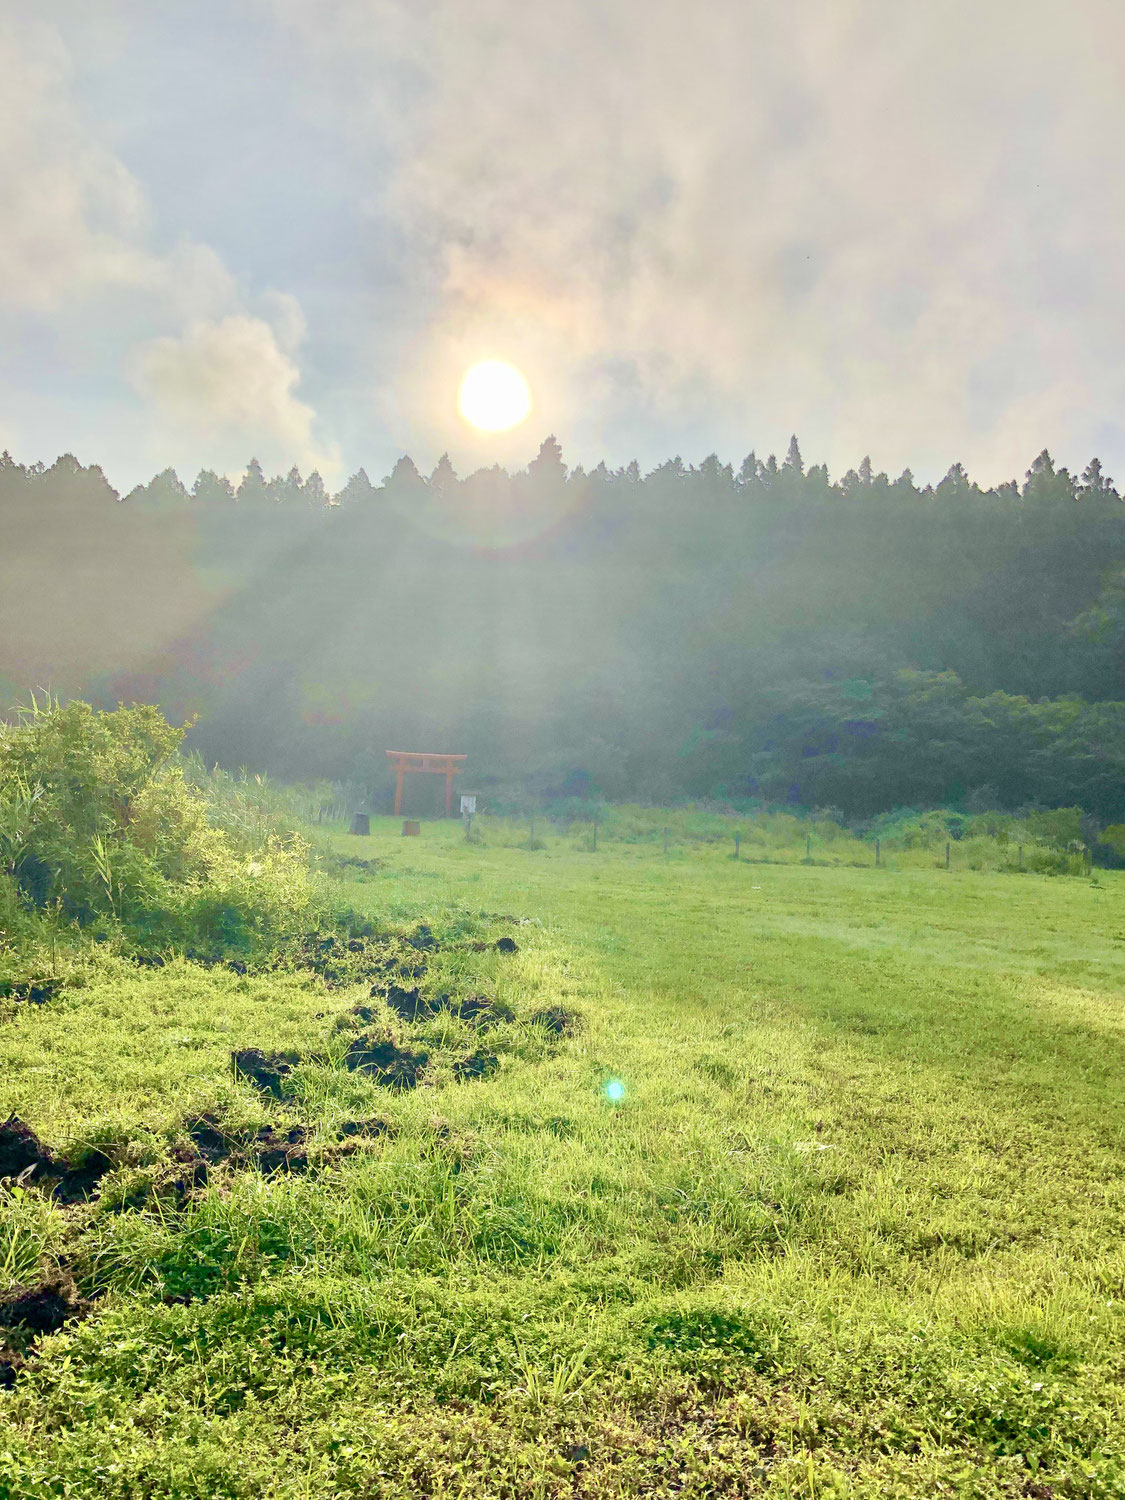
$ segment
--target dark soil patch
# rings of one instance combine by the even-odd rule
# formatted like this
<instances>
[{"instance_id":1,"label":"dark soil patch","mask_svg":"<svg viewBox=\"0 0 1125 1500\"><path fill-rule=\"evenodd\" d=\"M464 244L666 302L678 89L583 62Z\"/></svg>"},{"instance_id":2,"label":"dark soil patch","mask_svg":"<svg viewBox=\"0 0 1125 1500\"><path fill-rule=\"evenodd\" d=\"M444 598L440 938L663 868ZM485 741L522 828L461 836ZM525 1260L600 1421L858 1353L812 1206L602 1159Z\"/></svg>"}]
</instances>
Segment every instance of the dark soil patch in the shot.
<instances>
[{"instance_id":1,"label":"dark soil patch","mask_svg":"<svg viewBox=\"0 0 1125 1500\"><path fill-rule=\"evenodd\" d=\"M410 947L419 951L435 951L439 946L439 942L432 930L427 924L420 924L412 934L408 936L406 940Z\"/></svg>"},{"instance_id":2,"label":"dark soil patch","mask_svg":"<svg viewBox=\"0 0 1125 1500\"><path fill-rule=\"evenodd\" d=\"M233 1052L231 1056L232 1065L235 1075L261 1091L268 1093L280 1101L284 1095L284 1080L301 1060L298 1054L291 1052L278 1052L267 1054L258 1049L251 1048Z\"/></svg>"},{"instance_id":3,"label":"dark soil patch","mask_svg":"<svg viewBox=\"0 0 1125 1500\"><path fill-rule=\"evenodd\" d=\"M502 953L511 954L518 952L519 950L518 946L514 940L507 936L499 938L495 945L496 950Z\"/></svg>"},{"instance_id":4,"label":"dark soil patch","mask_svg":"<svg viewBox=\"0 0 1125 1500\"><path fill-rule=\"evenodd\" d=\"M395 956L386 956L372 966L365 977L386 980L404 979L409 980L417 980L426 973L427 965L424 958L407 959Z\"/></svg>"},{"instance_id":5,"label":"dark soil patch","mask_svg":"<svg viewBox=\"0 0 1125 1500\"><path fill-rule=\"evenodd\" d=\"M578 1014L557 1006L535 1012L529 1019L530 1024L542 1026L555 1035L561 1036L573 1034L578 1028L580 1021Z\"/></svg>"},{"instance_id":6,"label":"dark soil patch","mask_svg":"<svg viewBox=\"0 0 1125 1500\"><path fill-rule=\"evenodd\" d=\"M16 1287L0 1296L0 1326L36 1336L55 1332L69 1320L82 1316L89 1311L89 1304L79 1296L73 1282L66 1275L59 1275L30 1288Z\"/></svg>"},{"instance_id":7,"label":"dark soil patch","mask_svg":"<svg viewBox=\"0 0 1125 1500\"><path fill-rule=\"evenodd\" d=\"M417 978L425 971L425 960L404 951L402 939L378 939L353 936L346 939L333 935L308 934L302 939L297 949L281 961L281 967L294 967L315 974L329 990L364 983L369 984L392 977Z\"/></svg>"},{"instance_id":8,"label":"dark soil patch","mask_svg":"<svg viewBox=\"0 0 1125 1500\"><path fill-rule=\"evenodd\" d=\"M380 1117L373 1117L365 1120L351 1120L343 1122L338 1129L338 1135L345 1139L357 1137L371 1139L386 1135L394 1135L396 1128L393 1122Z\"/></svg>"},{"instance_id":9,"label":"dark soil patch","mask_svg":"<svg viewBox=\"0 0 1125 1500\"><path fill-rule=\"evenodd\" d=\"M105 1153L93 1149L78 1163L74 1165L59 1163L63 1170L54 1188L54 1198L67 1206L86 1201L94 1196L104 1175L113 1169L113 1163Z\"/></svg>"},{"instance_id":10,"label":"dark soil patch","mask_svg":"<svg viewBox=\"0 0 1125 1500\"><path fill-rule=\"evenodd\" d=\"M87 1200L95 1193L102 1177L114 1164L103 1152L93 1150L75 1164L54 1156L23 1121L13 1114L0 1125L0 1177L18 1178L39 1184L50 1190L59 1202L68 1205Z\"/></svg>"},{"instance_id":11,"label":"dark soil patch","mask_svg":"<svg viewBox=\"0 0 1125 1500\"><path fill-rule=\"evenodd\" d=\"M191 1196L207 1184L212 1163L191 1147L177 1146L171 1152L172 1161L181 1168L179 1172L154 1186L151 1191L158 1196L169 1194L176 1200L177 1206L183 1207ZM142 1194L139 1201L130 1200L128 1207L141 1207L147 1194Z\"/></svg>"},{"instance_id":12,"label":"dark soil patch","mask_svg":"<svg viewBox=\"0 0 1125 1500\"><path fill-rule=\"evenodd\" d=\"M20 1372L25 1366L25 1361L22 1355L16 1350L0 1346L0 1390L12 1389Z\"/></svg>"},{"instance_id":13,"label":"dark soil patch","mask_svg":"<svg viewBox=\"0 0 1125 1500\"><path fill-rule=\"evenodd\" d=\"M428 1054L397 1047L391 1039L365 1036L356 1039L349 1048L343 1059L348 1070L366 1073L381 1085L400 1090L417 1086L428 1061Z\"/></svg>"},{"instance_id":14,"label":"dark soil patch","mask_svg":"<svg viewBox=\"0 0 1125 1500\"><path fill-rule=\"evenodd\" d=\"M304 1173L312 1164L308 1147L311 1131L302 1125L285 1128L267 1126L250 1135L244 1132L226 1132L217 1116L205 1115L191 1124L187 1130L192 1144L172 1148L172 1160L186 1169L167 1186L184 1198L207 1182L212 1168L224 1162L237 1167L258 1167L266 1176L281 1172Z\"/></svg>"},{"instance_id":15,"label":"dark soil patch","mask_svg":"<svg viewBox=\"0 0 1125 1500\"><path fill-rule=\"evenodd\" d=\"M27 1363L40 1337L57 1331L67 1323L87 1315L92 1305L79 1295L72 1279L63 1271L31 1287L17 1286L0 1295L0 1330L8 1330L8 1340L0 1339L0 1389L11 1389Z\"/></svg>"},{"instance_id":16,"label":"dark soil patch","mask_svg":"<svg viewBox=\"0 0 1125 1500\"><path fill-rule=\"evenodd\" d=\"M0 1125L0 1177L19 1177L30 1168L47 1169L53 1164L53 1159L29 1127L13 1114Z\"/></svg>"},{"instance_id":17,"label":"dark soil patch","mask_svg":"<svg viewBox=\"0 0 1125 1500\"><path fill-rule=\"evenodd\" d=\"M0 999L10 999L15 1002L41 1005L55 998L61 988L61 981L56 979L29 979L24 981L8 980L0 980Z\"/></svg>"},{"instance_id":18,"label":"dark soil patch","mask_svg":"<svg viewBox=\"0 0 1125 1500\"><path fill-rule=\"evenodd\" d=\"M256 1133L251 1147L258 1167L264 1175L272 1175L278 1172L302 1173L308 1170L310 1165L307 1144L309 1133L304 1127L294 1127L283 1133L278 1133L270 1126Z\"/></svg>"},{"instance_id":19,"label":"dark soil patch","mask_svg":"<svg viewBox=\"0 0 1125 1500\"><path fill-rule=\"evenodd\" d=\"M450 1003L451 1012L460 1018L469 1021L482 1030L494 1025L513 1019L513 1011L505 1004L485 995L471 994Z\"/></svg>"},{"instance_id":20,"label":"dark soil patch","mask_svg":"<svg viewBox=\"0 0 1125 1500\"><path fill-rule=\"evenodd\" d=\"M215 1164L226 1159L231 1155L237 1144L224 1130L218 1116L208 1114L201 1117L189 1126L188 1133L198 1156L207 1163Z\"/></svg>"},{"instance_id":21,"label":"dark soil patch","mask_svg":"<svg viewBox=\"0 0 1125 1500\"><path fill-rule=\"evenodd\" d=\"M421 995L417 988L406 989L398 985L390 984L383 993L383 997L392 1010L404 1020L413 1021L432 1014L432 1008L428 1000ZM380 992L372 990L373 995Z\"/></svg>"},{"instance_id":22,"label":"dark soil patch","mask_svg":"<svg viewBox=\"0 0 1125 1500\"><path fill-rule=\"evenodd\" d=\"M493 1053L476 1052L457 1061L453 1067L454 1076L460 1081L469 1081L483 1079L494 1073L499 1067L499 1057Z\"/></svg>"}]
</instances>

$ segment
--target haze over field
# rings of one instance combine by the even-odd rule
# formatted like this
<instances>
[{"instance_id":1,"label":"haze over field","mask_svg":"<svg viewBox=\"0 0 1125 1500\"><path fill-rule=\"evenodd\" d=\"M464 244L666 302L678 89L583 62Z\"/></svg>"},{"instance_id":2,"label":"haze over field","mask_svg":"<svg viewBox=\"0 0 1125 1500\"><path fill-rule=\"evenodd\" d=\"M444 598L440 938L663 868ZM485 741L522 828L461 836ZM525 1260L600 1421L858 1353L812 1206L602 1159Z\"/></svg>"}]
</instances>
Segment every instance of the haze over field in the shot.
<instances>
[{"instance_id":1,"label":"haze over field","mask_svg":"<svg viewBox=\"0 0 1125 1500\"><path fill-rule=\"evenodd\" d=\"M0 0L0 198L0 443L26 462L73 450L125 490L165 466L239 473L254 453L269 470L318 467L332 486L363 464L381 474L406 450L427 470L447 448L461 471L496 461L523 466L553 429L572 463L655 464L668 456L783 451L791 430L836 475L872 453L877 467L935 481L957 460L984 484L1019 476L1044 445L1075 470L1096 451L1115 473L1125 464L1125 370L1118 336L1125 277L1122 258L1125 11L1111 0L906 6L887 0L820 0L797 9L747 0L712 0L697 12L663 0L525 6L517 1L204 0L189 7L67 0L40 9ZM456 386L466 366L484 357L508 358L529 378L537 421L502 435L476 436L456 414Z\"/></svg>"}]
</instances>

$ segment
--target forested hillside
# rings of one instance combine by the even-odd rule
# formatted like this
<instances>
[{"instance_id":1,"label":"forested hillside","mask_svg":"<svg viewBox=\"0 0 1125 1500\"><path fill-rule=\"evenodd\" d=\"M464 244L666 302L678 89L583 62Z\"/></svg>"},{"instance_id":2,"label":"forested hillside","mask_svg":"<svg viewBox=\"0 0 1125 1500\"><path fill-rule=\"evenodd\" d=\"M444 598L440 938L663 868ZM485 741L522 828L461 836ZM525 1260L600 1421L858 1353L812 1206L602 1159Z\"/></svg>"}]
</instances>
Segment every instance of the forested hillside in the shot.
<instances>
[{"instance_id":1,"label":"forested hillside","mask_svg":"<svg viewBox=\"0 0 1125 1500\"><path fill-rule=\"evenodd\" d=\"M869 462L833 483L824 467L805 468L795 439L783 464L749 455L737 471L713 457L692 468L674 458L653 473L568 470L551 438L524 473L489 469L459 480L445 459L427 480L405 457L380 487L361 471L333 498L317 475L267 480L254 462L238 487L207 471L188 490L170 470L120 499L100 471L65 455L49 468L0 460L0 684L9 703L36 685L96 701L155 701L175 720L198 716L191 740L207 758L302 778L329 774L384 792L386 747L467 750L476 785L645 799L686 795L832 806L853 817L900 805L1079 805L1105 822L1125 818L1125 508L1094 459L1079 480L1042 453L1023 482L981 491L956 464L936 488L873 473Z\"/></svg>"}]
</instances>

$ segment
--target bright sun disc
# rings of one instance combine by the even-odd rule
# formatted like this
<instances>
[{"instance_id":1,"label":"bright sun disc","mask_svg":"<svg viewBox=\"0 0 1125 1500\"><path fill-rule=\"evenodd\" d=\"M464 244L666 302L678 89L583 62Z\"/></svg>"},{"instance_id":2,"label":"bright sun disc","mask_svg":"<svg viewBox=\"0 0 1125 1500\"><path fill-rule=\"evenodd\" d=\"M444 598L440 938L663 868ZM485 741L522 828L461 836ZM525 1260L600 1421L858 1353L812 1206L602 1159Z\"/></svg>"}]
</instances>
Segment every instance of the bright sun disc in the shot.
<instances>
[{"instance_id":1,"label":"bright sun disc","mask_svg":"<svg viewBox=\"0 0 1125 1500\"><path fill-rule=\"evenodd\" d=\"M524 419L530 410L531 402L529 389L522 375L512 365L500 360L487 360L468 369L460 385L458 403L461 414L470 424L484 431L495 432L510 428Z\"/></svg>"}]
</instances>

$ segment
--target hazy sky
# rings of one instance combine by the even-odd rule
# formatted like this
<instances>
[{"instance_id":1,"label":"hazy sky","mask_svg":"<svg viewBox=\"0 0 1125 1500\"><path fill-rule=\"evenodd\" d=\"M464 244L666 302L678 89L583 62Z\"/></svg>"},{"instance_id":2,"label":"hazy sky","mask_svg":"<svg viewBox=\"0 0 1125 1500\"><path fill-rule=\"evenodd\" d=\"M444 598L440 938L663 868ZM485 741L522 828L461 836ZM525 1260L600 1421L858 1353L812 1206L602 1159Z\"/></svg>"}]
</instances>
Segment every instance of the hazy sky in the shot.
<instances>
[{"instance_id":1,"label":"hazy sky","mask_svg":"<svg viewBox=\"0 0 1125 1500\"><path fill-rule=\"evenodd\" d=\"M405 450L426 470L447 447L459 468L526 462L551 430L571 463L618 463L784 450L791 432L836 474L870 452L876 467L936 478L956 459L984 483L1021 474L1043 445L1074 468L1096 453L1125 481L1125 7L1120 0L804 0L554 0L39 0L0 0L0 443L26 462L71 450L125 488L171 462L189 479L202 464L234 473L256 454L268 471L317 465L335 483L363 463L377 480ZM470 435L455 413L456 386L464 366L481 357L507 357L528 375L536 406L526 425L498 439Z\"/></svg>"}]
</instances>

